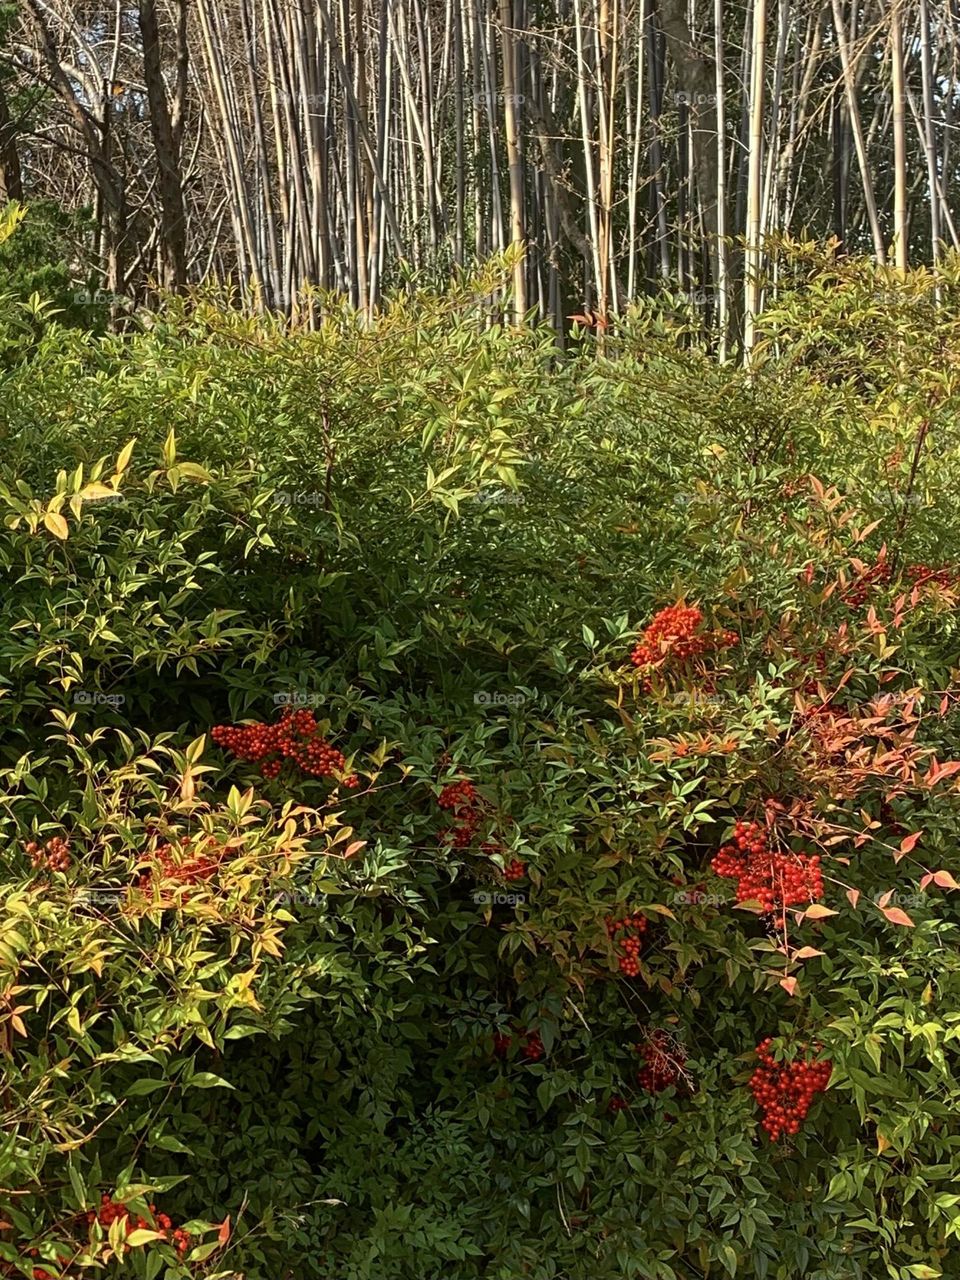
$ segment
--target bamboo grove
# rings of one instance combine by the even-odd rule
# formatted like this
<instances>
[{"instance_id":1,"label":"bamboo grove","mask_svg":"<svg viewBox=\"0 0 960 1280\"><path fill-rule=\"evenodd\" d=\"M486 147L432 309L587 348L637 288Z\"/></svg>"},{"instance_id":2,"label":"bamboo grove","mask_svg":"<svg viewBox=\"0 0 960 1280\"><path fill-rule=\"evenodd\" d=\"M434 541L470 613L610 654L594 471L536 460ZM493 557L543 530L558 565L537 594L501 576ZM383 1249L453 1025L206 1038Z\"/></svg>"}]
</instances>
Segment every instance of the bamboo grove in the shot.
<instances>
[{"instance_id":1,"label":"bamboo grove","mask_svg":"<svg viewBox=\"0 0 960 1280\"><path fill-rule=\"evenodd\" d=\"M573 312L600 323L661 289L687 296L721 346L749 345L770 264L765 248L776 236L830 241L838 253L867 253L896 267L936 260L957 244L958 0L396 0L19 0L3 9L0 115L0 178L8 200L48 199L84 214L76 251L108 294L135 299L209 279L232 282L250 305L294 312L305 284L339 292L368 315L388 291L415 279L432 281L513 247L509 314L517 321L530 309L562 330Z\"/></svg>"}]
</instances>

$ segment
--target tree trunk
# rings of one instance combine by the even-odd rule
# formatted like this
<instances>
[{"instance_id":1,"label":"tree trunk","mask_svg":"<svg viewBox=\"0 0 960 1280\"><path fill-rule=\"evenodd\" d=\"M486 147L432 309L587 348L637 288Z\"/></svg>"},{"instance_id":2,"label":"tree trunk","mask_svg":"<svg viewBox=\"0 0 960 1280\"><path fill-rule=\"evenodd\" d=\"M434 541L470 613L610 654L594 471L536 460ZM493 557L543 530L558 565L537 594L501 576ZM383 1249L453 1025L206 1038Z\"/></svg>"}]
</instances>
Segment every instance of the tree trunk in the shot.
<instances>
[{"instance_id":1,"label":"tree trunk","mask_svg":"<svg viewBox=\"0 0 960 1280\"><path fill-rule=\"evenodd\" d=\"M697 47L687 21L686 0L660 0L660 20L670 54L675 66L684 102L688 109L693 158L694 175L708 241L712 279L715 284L720 277L717 178L718 150L716 75L713 54Z\"/></svg>"},{"instance_id":2,"label":"tree trunk","mask_svg":"<svg viewBox=\"0 0 960 1280\"><path fill-rule=\"evenodd\" d=\"M891 0L890 14L893 110L894 160L894 222L895 260L898 271L905 272L908 265L907 183L906 166L905 97L902 30L899 0Z\"/></svg>"},{"instance_id":3,"label":"tree trunk","mask_svg":"<svg viewBox=\"0 0 960 1280\"><path fill-rule=\"evenodd\" d=\"M161 209L159 244L161 268L161 285L166 289L181 291L186 283L187 243L180 151L174 136L163 76L163 60L159 34L155 0L139 0L139 21L143 50L144 77L149 108L150 126L158 168L158 186Z\"/></svg>"},{"instance_id":4,"label":"tree trunk","mask_svg":"<svg viewBox=\"0 0 960 1280\"><path fill-rule=\"evenodd\" d=\"M858 105L854 67L847 41L845 28L839 0L832 0L835 31L841 58L850 126L852 130L860 172L865 207L873 239L875 255L880 264L886 263L886 250L881 230Z\"/></svg>"},{"instance_id":5,"label":"tree trunk","mask_svg":"<svg viewBox=\"0 0 960 1280\"><path fill-rule=\"evenodd\" d=\"M759 310L761 251L761 190L765 69L766 0L754 0L751 78L749 163L747 194L747 219L745 281L744 361L749 365L754 345L756 316Z\"/></svg>"},{"instance_id":6,"label":"tree trunk","mask_svg":"<svg viewBox=\"0 0 960 1280\"><path fill-rule=\"evenodd\" d=\"M22 175L15 126L10 116L6 93L0 82L0 200L7 202L13 201L22 202L23 198Z\"/></svg>"},{"instance_id":7,"label":"tree trunk","mask_svg":"<svg viewBox=\"0 0 960 1280\"><path fill-rule=\"evenodd\" d=\"M523 171L518 130L518 95L516 45L513 24L512 0L500 0L500 12L502 43L502 77L505 135L509 182L512 244L515 251L525 248L524 191ZM521 323L527 309L525 265L522 254L518 254L513 273L513 315L515 324Z\"/></svg>"}]
</instances>

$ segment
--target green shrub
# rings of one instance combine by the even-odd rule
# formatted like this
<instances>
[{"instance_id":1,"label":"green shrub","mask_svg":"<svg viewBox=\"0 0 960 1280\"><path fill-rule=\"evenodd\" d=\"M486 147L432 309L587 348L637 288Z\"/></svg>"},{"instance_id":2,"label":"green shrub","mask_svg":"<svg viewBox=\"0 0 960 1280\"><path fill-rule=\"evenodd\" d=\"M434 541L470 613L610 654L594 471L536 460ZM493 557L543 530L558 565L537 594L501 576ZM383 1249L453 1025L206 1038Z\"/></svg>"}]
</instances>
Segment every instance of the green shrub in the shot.
<instances>
[{"instance_id":1,"label":"green shrub","mask_svg":"<svg viewBox=\"0 0 960 1280\"><path fill-rule=\"evenodd\" d=\"M869 387L830 377L813 393L816 358L763 362L751 376L719 367L640 315L560 361L547 334L483 329L469 301L490 279L399 303L370 328L331 308L316 332L290 333L195 298L120 336L96 338L55 325L22 337L9 301L0 326L15 357L0 396L4 438L0 548L0 838L4 862L0 927L5 1063L0 1256L23 1274L69 1249L65 1273L347 1280L612 1280L724 1275L773 1280L956 1275L960 996L955 880L958 530L951 497L955 373L909 375L901 347L928 334L877 332ZM710 865L738 819L759 819L787 858L823 857L823 895L766 921ZM781 1054L829 1058L833 1074L798 1134L771 1142L748 1084L766 1036ZM275 722L283 708L307 711L341 760L324 773L239 759L217 725ZM701 629L737 637L647 672L629 662L639 631L678 600L702 608ZM149 1221L149 1202L190 1233L190 1249L87 1222L106 1193ZM771 334L826 325L797 289L770 318ZM639 1047L661 1045L672 1084L654 1094L638 1083ZM636 975L607 919L645 919ZM867 277L855 267L831 287L855 310ZM477 793L459 812L444 788L464 779Z\"/></svg>"}]
</instances>

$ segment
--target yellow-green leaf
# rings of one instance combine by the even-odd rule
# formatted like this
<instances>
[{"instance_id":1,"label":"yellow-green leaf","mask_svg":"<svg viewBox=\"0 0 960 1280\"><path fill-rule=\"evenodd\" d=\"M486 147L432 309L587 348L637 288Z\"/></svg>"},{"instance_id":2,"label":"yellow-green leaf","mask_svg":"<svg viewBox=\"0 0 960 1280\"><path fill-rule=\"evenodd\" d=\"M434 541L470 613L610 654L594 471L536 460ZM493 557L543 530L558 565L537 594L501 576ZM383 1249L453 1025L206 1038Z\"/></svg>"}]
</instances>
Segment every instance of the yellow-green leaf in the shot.
<instances>
[{"instance_id":1,"label":"yellow-green leaf","mask_svg":"<svg viewBox=\"0 0 960 1280\"><path fill-rule=\"evenodd\" d=\"M69 529L66 519L61 515L54 512L48 511L44 514L43 523L46 529L58 538L62 540L67 540Z\"/></svg>"},{"instance_id":2,"label":"yellow-green leaf","mask_svg":"<svg viewBox=\"0 0 960 1280\"><path fill-rule=\"evenodd\" d=\"M156 1231L142 1228L137 1228L130 1233L125 1240L128 1246L135 1247L165 1238L162 1234Z\"/></svg>"},{"instance_id":3,"label":"yellow-green leaf","mask_svg":"<svg viewBox=\"0 0 960 1280\"><path fill-rule=\"evenodd\" d=\"M177 469L180 475L185 477L203 482L209 482L213 479L211 475L205 468L198 464L189 462L183 462L179 464Z\"/></svg>"},{"instance_id":4,"label":"yellow-green leaf","mask_svg":"<svg viewBox=\"0 0 960 1280\"><path fill-rule=\"evenodd\" d=\"M114 498L117 496L115 490L99 482L91 482L84 487L80 492L78 496L82 499L87 501L108 498Z\"/></svg>"}]
</instances>

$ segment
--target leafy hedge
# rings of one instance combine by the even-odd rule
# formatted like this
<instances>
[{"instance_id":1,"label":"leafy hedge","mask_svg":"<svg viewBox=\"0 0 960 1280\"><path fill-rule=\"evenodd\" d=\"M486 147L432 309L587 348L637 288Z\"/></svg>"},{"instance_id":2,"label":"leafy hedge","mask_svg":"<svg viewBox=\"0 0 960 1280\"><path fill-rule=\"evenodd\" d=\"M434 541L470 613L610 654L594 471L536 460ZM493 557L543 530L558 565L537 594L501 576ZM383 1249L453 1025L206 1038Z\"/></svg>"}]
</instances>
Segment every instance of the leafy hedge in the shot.
<instances>
[{"instance_id":1,"label":"leafy hedge","mask_svg":"<svg viewBox=\"0 0 960 1280\"><path fill-rule=\"evenodd\" d=\"M119 337L24 323L15 300L0 315L8 374L0 389L0 716L0 987L4 1060L0 1251L9 1274L326 1280L812 1278L957 1276L960 942L955 896L958 760L957 284L946 269L933 328L923 319L933 284L922 272L899 284L855 262L813 276L803 256L766 323L762 362L751 376L715 365L652 311L560 358L547 335L484 328L474 304L497 274L396 304L371 328L330 306L316 330L291 333L201 298L173 305ZM785 866L822 866L823 892L763 915L710 865L738 822L757 821ZM798 1133L770 1141L749 1085L767 1036L775 1058L833 1064ZM671 632L652 668L630 662L640 632L674 603L686 604L693 637L733 633L688 655ZM286 710L329 755L309 755L294 732L227 735L218 726L275 723ZM869 352L848 360L849 326L869 335Z\"/></svg>"}]
</instances>

